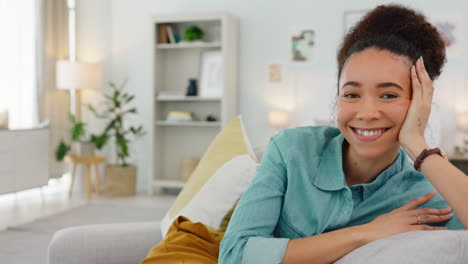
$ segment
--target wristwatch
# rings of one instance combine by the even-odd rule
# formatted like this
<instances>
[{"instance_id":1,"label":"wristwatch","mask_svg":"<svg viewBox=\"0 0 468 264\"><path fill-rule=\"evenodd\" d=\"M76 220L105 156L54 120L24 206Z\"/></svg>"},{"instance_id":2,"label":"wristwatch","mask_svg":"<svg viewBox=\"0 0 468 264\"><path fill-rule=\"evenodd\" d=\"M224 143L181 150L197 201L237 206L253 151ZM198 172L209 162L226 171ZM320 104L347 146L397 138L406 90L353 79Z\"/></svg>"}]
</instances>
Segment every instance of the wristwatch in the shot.
<instances>
[{"instance_id":1,"label":"wristwatch","mask_svg":"<svg viewBox=\"0 0 468 264\"><path fill-rule=\"evenodd\" d=\"M434 148L432 149L424 149L416 159L414 163L414 167L419 173L421 170L421 165L424 160L424 159L433 154L437 154L444 158L444 159L448 160L447 156L444 151L443 151L439 148Z\"/></svg>"}]
</instances>

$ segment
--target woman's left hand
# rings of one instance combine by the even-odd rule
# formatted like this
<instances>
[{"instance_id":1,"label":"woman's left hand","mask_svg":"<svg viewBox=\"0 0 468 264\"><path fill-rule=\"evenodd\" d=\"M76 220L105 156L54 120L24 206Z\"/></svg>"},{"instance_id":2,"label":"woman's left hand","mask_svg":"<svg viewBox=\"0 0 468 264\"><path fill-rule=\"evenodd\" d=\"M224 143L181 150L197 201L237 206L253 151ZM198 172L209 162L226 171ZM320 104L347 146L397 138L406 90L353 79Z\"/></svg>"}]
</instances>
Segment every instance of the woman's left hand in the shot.
<instances>
[{"instance_id":1,"label":"woman's left hand","mask_svg":"<svg viewBox=\"0 0 468 264\"><path fill-rule=\"evenodd\" d=\"M399 134L399 142L413 160L420 154L423 149L428 148L424 138L424 131L428 121L431 109L434 88L433 87L432 82L425 68L422 57L420 57L411 68L412 94L412 99L406 117Z\"/></svg>"}]
</instances>

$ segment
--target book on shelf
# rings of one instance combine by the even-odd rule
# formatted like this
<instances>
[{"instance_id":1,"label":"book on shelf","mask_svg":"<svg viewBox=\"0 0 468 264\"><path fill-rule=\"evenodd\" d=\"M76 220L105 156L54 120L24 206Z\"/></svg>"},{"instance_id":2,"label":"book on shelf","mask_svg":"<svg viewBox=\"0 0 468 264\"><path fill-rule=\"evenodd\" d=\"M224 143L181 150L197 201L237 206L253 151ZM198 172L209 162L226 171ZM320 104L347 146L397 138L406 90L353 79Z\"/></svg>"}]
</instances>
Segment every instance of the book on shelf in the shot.
<instances>
[{"instance_id":1,"label":"book on shelf","mask_svg":"<svg viewBox=\"0 0 468 264\"><path fill-rule=\"evenodd\" d=\"M163 24L158 24L157 30L158 34L158 44L164 44L168 43L167 29L167 25Z\"/></svg>"},{"instance_id":2,"label":"book on shelf","mask_svg":"<svg viewBox=\"0 0 468 264\"><path fill-rule=\"evenodd\" d=\"M168 42L168 43L175 44L181 41L180 37L177 33L177 30L175 25L167 25L166 28L167 36L169 41Z\"/></svg>"},{"instance_id":3,"label":"book on shelf","mask_svg":"<svg viewBox=\"0 0 468 264\"><path fill-rule=\"evenodd\" d=\"M188 122L193 121L193 116L192 112L182 111L170 111L167 116L166 121L171 122Z\"/></svg>"}]
</instances>

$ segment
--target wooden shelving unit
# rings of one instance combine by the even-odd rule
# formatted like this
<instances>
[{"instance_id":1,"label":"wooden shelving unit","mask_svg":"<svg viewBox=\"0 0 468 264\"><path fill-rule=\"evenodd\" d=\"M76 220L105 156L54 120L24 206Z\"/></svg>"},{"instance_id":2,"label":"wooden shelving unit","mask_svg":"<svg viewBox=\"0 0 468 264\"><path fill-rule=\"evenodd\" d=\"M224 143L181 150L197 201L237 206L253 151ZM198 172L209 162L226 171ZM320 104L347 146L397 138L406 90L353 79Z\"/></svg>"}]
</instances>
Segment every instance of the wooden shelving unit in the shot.
<instances>
[{"instance_id":1,"label":"wooden shelving unit","mask_svg":"<svg viewBox=\"0 0 468 264\"><path fill-rule=\"evenodd\" d=\"M182 160L186 158L201 158L211 142L222 128L233 118L238 115L237 104L237 23L234 17L226 13L216 13L212 14L191 14L155 16L152 23L154 47L153 52L153 69L152 73L153 85L155 99L153 100L154 118L152 157L153 162L150 167L149 191L151 195L155 190L170 189L182 189L185 183L180 180L180 168ZM222 55L222 95L218 97L180 96L160 96L161 92L176 94L185 91L188 85L188 79L197 78L200 86L201 59L203 51L220 51ZM203 29L205 36L203 42L159 43L160 25L170 25L180 37L185 28L192 25L196 25ZM167 114L172 111L187 111L193 113L193 121L180 122L166 121ZM214 122L205 121L208 115L214 116L218 119Z\"/></svg>"}]
</instances>

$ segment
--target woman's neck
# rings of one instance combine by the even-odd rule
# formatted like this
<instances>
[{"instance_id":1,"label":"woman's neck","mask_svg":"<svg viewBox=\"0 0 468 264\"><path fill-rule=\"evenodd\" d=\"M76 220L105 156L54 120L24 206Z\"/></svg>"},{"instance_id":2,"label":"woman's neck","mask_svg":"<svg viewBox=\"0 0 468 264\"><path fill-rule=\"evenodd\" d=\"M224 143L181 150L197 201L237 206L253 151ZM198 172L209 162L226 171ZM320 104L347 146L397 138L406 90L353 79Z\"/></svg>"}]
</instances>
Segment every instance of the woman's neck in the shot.
<instances>
[{"instance_id":1,"label":"woman's neck","mask_svg":"<svg viewBox=\"0 0 468 264\"><path fill-rule=\"evenodd\" d=\"M343 169L347 184L349 186L357 184L368 183L372 182L381 172L387 168L394 162L398 155L399 151L399 146L392 149L377 157L370 159L366 157L359 156L349 145L349 143L345 140L343 144Z\"/></svg>"}]
</instances>

